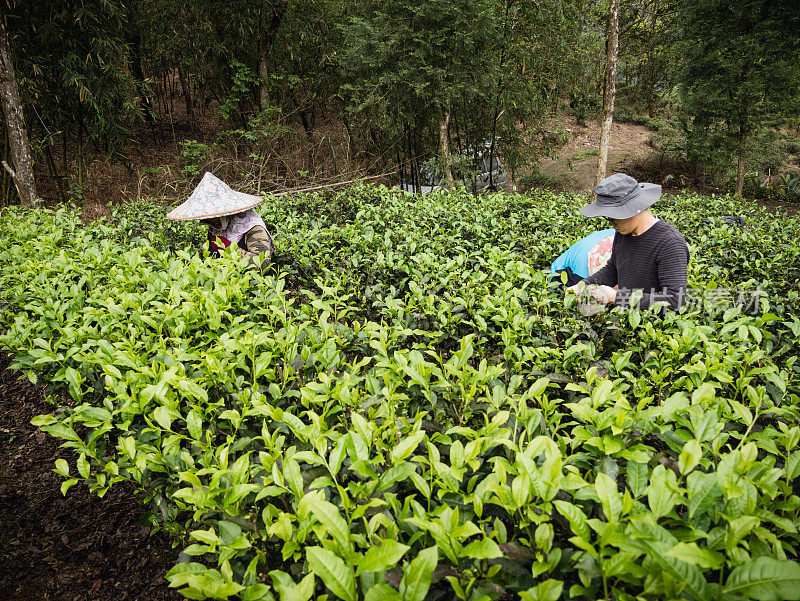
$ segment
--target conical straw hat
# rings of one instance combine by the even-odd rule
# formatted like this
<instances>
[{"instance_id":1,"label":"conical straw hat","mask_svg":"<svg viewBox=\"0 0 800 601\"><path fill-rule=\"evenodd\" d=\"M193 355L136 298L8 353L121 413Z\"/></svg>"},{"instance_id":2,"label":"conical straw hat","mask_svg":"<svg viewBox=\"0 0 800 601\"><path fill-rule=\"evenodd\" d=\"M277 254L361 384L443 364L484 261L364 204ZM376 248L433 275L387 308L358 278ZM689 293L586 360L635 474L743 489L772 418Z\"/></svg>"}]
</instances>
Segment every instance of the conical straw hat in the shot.
<instances>
[{"instance_id":1,"label":"conical straw hat","mask_svg":"<svg viewBox=\"0 0 800 601\"><path fill-rule=\"evenodd\" d=\"M172 210L166 217L172 220L194 220L217 217L235 214L257 206L264 201L263 197L247 194L232 190L227 184L209 172L206 172L201 181L186 201Z\"/></svg>"}]
</instances>

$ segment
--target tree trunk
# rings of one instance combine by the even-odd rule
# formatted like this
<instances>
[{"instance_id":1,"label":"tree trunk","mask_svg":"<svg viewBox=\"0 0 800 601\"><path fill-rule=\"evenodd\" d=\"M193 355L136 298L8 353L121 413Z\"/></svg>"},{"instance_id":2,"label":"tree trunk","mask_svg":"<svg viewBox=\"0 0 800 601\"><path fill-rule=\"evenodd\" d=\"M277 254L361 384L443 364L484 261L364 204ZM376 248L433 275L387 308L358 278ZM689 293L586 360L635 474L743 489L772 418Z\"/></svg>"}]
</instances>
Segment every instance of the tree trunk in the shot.
<instances>
[{"instance_id":1,"label":"tree trunk","mask_svg":"<svg viewBox=\"0 0 800 601\"><path fill-rule=\"evenodd\" d=\"M15 77L9 42L3 19L0 15L0 98L5 117L6 125L8 132L9 144L14 164L14 170L11 174L22 204L27 205L33 205L37 198L29 142L24 120L24 115L19 96L17 84ZM10 167L5 166L10 172Z\"/></svg>"},{"instance_id":2,"label":"tree trunk","mask_svg":"<svg viewBox=\"0 0 800 601\"><path fill-rule=\"evenodd\" d=\"M735 196L742 199L745 171L745 153L747 138L747 133L740 131L739 140L739 145L737 161L737 180Z\"/></svg>"},{"instance_id":3,"label":"tree trunk","mask_svg":"<svg viewBox=\"0 0 800 601\"><path fill-rule=\"evenodd\" d=\"M598 157L598 164L595 181L595 185L606 176L608 155L614 108L616 85L619 23L619 0L612 0L609 18L604 93L604 117L602 125Z\"/></svg>"},{"instance_id":4,"label":"tree trunk","mask_svg":"<svg viewBox=\"0 0 800 601\"><path fill-rule=\"evenodd\" d=\"M410 126L407 126L407 135L406 133L407 140L409 163L410 176L413 187L415 192L420 192L419 170L416 161L412 140L412 130Z\"/></svg>"},{"instance_id":5,"label":"tree trunk","mask_svg":"<svg viewBox=\"0 0 800 601\"><path fill-rule=\"evenodd\" d=\"M420 150L420 137L418 128L414 128L412 131L413 139L413 164L415 172L415 177L418 187L418 191L422 191L423 180L421 178L423 173L424 173L420 164L420 156L423 156Z\"/></svg>"},{"instance_id":6,"label":"tree trunk","mask_svg":"<svg viewBox=\"0 0 800 601\"><path fill-rule=\"evenodd\" d=\"M451 168L451 159L449 146L448 135L450 116L449 103L445 110L439 125L440 159L444 178L449 189L453 189L455 184Z\"/></svg>"},{"instance_id":7,"label":"tree trunk","mask_svg":"<svg viewBox=\"0 0 800 601\"><path fill-rule=\"evenodd\" d=\"M0 206L8 204L11 196L11 187L14 183L11 179L11 174L4 170L0 170L0 180L1 184L0 195ZM3 146L3 160L10 158L10 151L8 129L4 127L2 130Z\"/></svg>"}]
</instances>

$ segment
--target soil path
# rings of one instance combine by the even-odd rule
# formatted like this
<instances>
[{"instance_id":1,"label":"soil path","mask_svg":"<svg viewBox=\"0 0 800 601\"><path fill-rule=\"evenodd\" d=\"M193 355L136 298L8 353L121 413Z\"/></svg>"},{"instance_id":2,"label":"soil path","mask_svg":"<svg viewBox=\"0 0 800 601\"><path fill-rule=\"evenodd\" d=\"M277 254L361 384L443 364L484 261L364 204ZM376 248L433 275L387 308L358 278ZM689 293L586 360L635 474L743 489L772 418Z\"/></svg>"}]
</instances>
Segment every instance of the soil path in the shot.
<instances>
[{"instance_id":1,"label":"soil path","mask_svg":"<svg viewBox=\"0 0 800 601\"><path fill-rule=\"evenodd\" d=\"M44 394L27 381L19 379L19 372L9 370L10 357L0 351L0 598L4 601L64 601L181 600L182 596L167 586L164 575L174 563L178 553L163 533L152 534L151 529L141 523L146 512L132 488L124 483L115 485L102 500L79 483L70 489L64 497L60 492L62 477L52 471L56 459L62 457L70 463L72 472L76 471L73 453L58 448L58 441L29 424L33 416L54 411L54 406L46 402Z\"/></svg>"},{"instance_id":2,"label":"soil path","mask_svg":"<svg viewBox=\"0 0 800 601\"><path fill-rule=\"evenodd\" d=\"M600 136L600 123L595 121L587 121L585 125L580 125L572 117L562 116L548 127L553 130L556 126L570 135L568 141L558 149L556 157L542 159L539 168L540 172L548 177L550 187L562 190L588 193L593 185L597 167L597 152ZM607 173L630 171L635 165L655 153L648 140L654 132L645 126L614 122L612 128Z\"/></svg>"}]
</instances>

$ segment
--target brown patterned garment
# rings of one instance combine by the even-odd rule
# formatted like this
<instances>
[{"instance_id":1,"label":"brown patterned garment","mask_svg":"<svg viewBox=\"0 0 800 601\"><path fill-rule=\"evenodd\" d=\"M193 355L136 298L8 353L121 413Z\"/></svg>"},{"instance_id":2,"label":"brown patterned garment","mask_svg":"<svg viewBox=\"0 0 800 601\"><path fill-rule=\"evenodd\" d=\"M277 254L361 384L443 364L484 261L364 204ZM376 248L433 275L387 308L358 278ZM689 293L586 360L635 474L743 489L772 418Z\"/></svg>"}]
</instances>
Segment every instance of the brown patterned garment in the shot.
<instances>
[{"instance_id":1,"label":"brown patterned garment","mask_svg":"<svg viewBox=\"0 0 800 601\"><path fill-rule=\"evenodd\" d=\"M262 226L258 225L249 230L238 243L239 249L242 256L248 259L248 268L259 268L263 270L268 267L275 249L273 241L269 233ZM259 257L263 252L264 260L259 263Z\"/></svg>"}]
</instances>

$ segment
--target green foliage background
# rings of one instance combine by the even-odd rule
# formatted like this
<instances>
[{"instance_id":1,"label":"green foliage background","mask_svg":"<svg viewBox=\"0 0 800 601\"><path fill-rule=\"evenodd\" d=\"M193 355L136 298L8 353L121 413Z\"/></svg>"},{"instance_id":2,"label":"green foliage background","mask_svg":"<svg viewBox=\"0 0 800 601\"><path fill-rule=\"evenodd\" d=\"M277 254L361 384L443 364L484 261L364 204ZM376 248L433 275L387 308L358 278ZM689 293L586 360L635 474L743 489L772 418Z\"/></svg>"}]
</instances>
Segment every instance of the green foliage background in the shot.
<instances>
[{"instance_id":1,"label":"green foliage background","mask_svg":"<svg viewBox=\"0 0 800 601\"><path fill-rule=\"evenodd\" d=\"M123 162L131 173L139 158L134 144L143 138L206 143L222 132L225 161L213 168L260 192L265 178L273 188L300 173L347 180L357 170L382 173L394 167L408 179L427 160L438 155L439 126L449 114L449 147L458 154L475 154L487 140L513 176L548 152L548 118L568 110L581 122L601 112L608 2L586 0L372 1L355 3L338 0L265 0L224 3L200 0L186 4L160 0L88 0L79 4L53 1L7 0L4 14L38 174L48 174L62 201L83 198L86 159L101 156ZM700 184L722 186L740 154L750 171L760 171L779 143L765 134L781 130L797 138L800 90L800 11L792 0L750 0L733 4L716 0L631 0L621 7L617 110L621 117L655 119L662 129L663 151L681 157ZM272 153L298 144L303 165L290 167ZM5 205L15 193L6 172L1 173ZM300 135L287 144L287 132ZM273 134L252 137L258 129Z\"/></svg>"}]
</instances>

